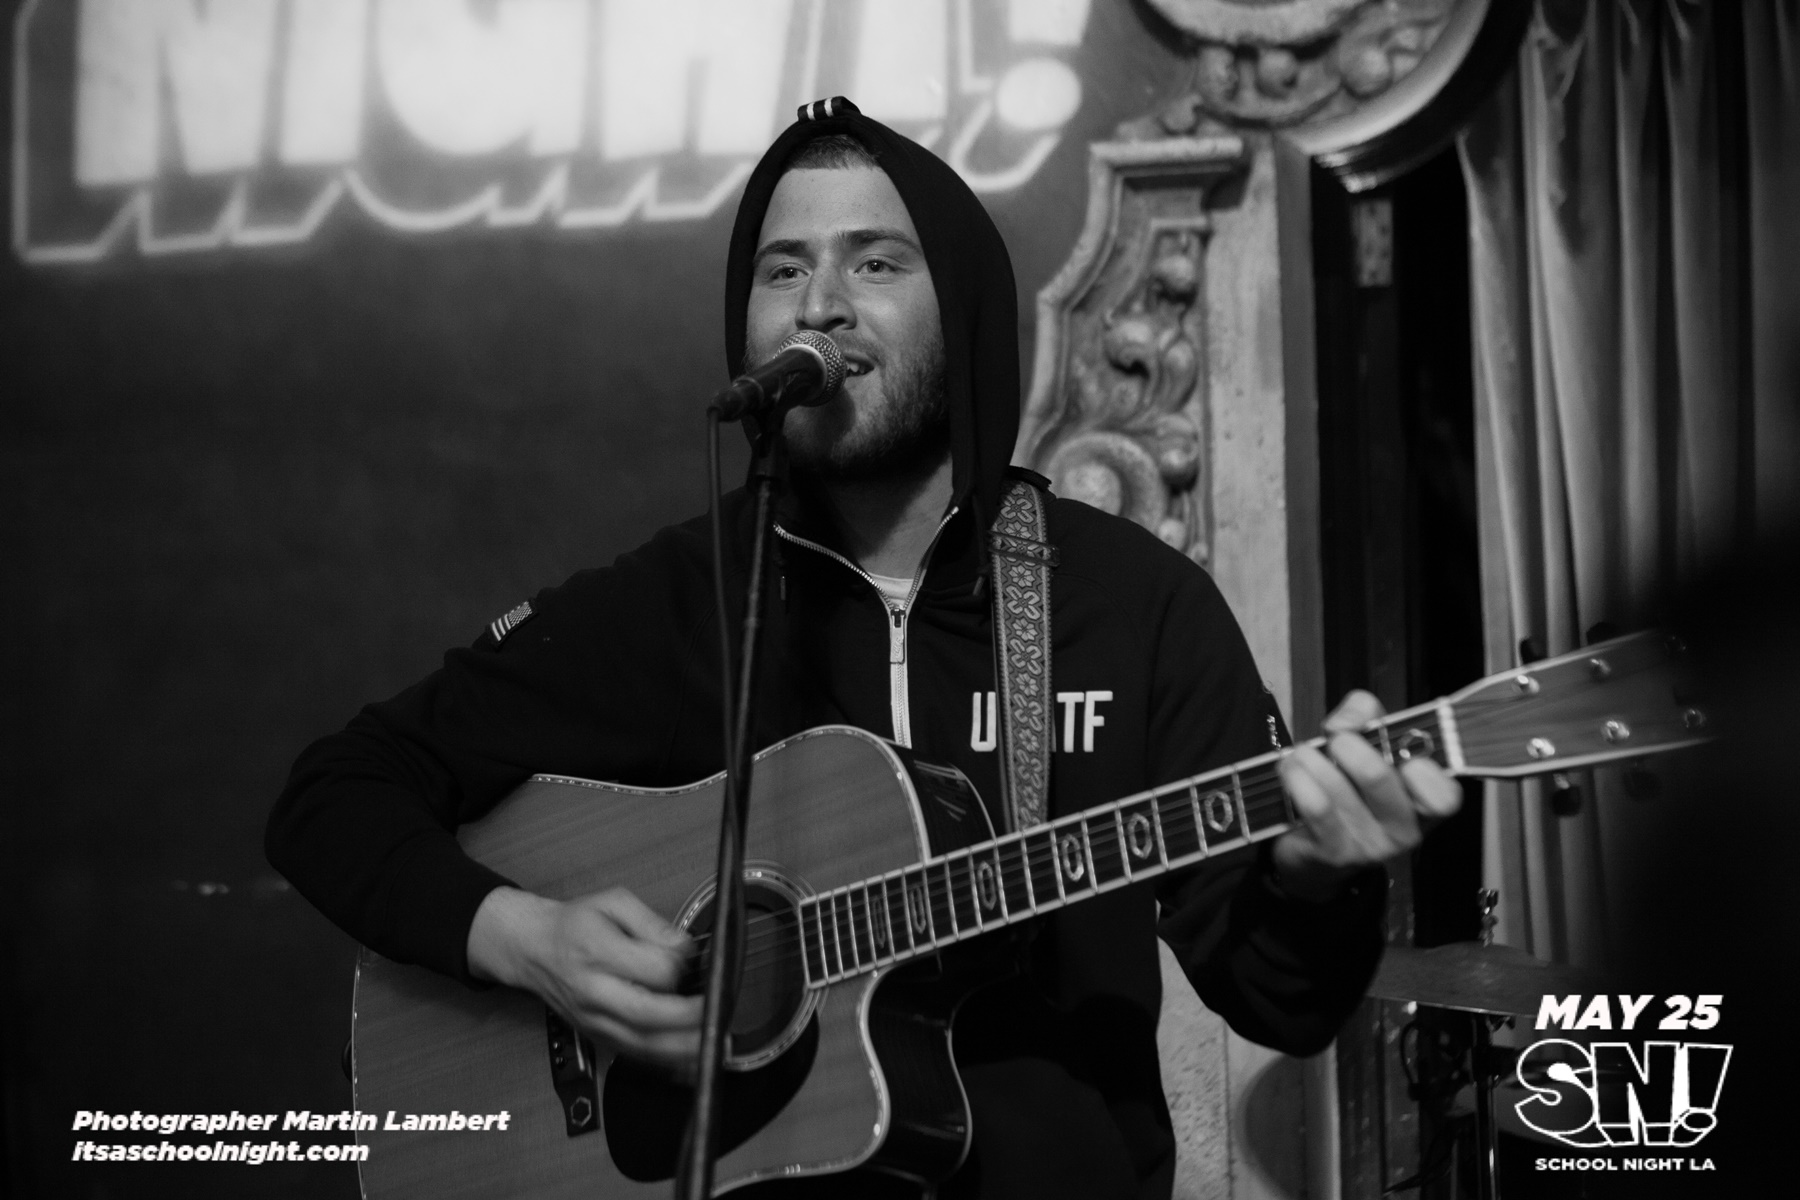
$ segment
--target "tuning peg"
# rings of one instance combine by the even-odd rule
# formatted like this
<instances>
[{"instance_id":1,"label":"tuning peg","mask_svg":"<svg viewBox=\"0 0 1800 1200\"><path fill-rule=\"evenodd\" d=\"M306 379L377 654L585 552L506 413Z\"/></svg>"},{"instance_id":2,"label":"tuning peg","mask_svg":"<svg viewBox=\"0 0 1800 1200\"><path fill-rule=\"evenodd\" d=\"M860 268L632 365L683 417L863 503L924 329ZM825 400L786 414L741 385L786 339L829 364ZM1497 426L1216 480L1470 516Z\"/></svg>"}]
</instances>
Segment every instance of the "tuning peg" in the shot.
<instances>
[{"instance_id":1,"label":"tuning peg","mask_svg":"<svg viewBox=\"0 0 1800 1200\"><path fill-rule=\"evenodd\" d=\"M1550 793L1550 806L1554 814L1561 817L1572 817L1580 812L1583 801L1582 790L1569 774L1558 772L1551 776L1552 789Z\"/></svg>"},{"instance_id":2,"label":"tuning peg","mask_svg":"<svg viewBox=\"0 0 1800 1200\"><path fill-rule=\"evenodd\" d=\"M1524 666L1542 659L1546 656L1542 643L1534 637L1529 636L1520 640L1518 647L1519 659L1519 665Z\"/></svg>"},{"instance_id":3,"label":"tuning peg","mask_svg":"<svg viewBox=\"0 0 1800 1200\"><path fill-rule=\"evenodd\" d=\"M1601 620L1588 628L1585 635L1585 644L1590 645L1600 642L1607 641L1619 636L1619 628L1609 620Z\"/></svg>"}]
</instances>

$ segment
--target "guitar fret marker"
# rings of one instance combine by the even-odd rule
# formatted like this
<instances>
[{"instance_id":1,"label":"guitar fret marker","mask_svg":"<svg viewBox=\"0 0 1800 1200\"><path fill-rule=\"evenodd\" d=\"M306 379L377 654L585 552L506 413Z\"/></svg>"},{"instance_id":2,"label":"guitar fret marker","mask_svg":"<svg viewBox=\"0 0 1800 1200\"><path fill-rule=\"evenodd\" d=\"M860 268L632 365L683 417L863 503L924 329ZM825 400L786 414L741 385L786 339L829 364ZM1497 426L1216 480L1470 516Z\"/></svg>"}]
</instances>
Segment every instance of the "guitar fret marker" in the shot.
<instances>
[{"instance_id":1,"label":"guitar fret marker","mask_svg":"<svg viewBox=\"0 0 1800 1200\"><path fill-rule=\"evenodd\" d=\"M877 885L876 894L880 904L883 936L890 956L897 956L903 951L894 933L888 896L884 880Z\"/></svg>"},{"instance_id":2,"label":"guitar fret marker","mask_svg":"<svg viewBox=\"0 0 1800 1200\"><path fill-rule=\"evenodd\" d=\"M917 886L909 884L906 889L907 901L912 930L915 935L927 935L930 927L928 903L922 885Z\"/></svg>"},{"instance_id":3,"label":"guitar fret marker","mask_svg":"<svg viewBox=\"0 0 1800 1200\"><path fill-rule=\"evenodd\" d=\"M1223 833L1231 827L1234 818L1231 799L1224 791L1216 790L1206 794L1202 803L1204 810L1204 818L1206 825L1216 833Z\"/></svg>"},{"instance_id":4,"label":"guitar fret marker","mask_svg":"<svg viewBox=\"0 0 1800 1200\"><path fill-rule=\"evenodd\" d=\"M1166 840L1162 828L1160 810L1160 797L1153 795L1150 806L1151 815L1159 858L1162 866L1167 869L1169 863Z\"/></svg>"},{"instance_id":5,"label":"guitar fret marker","mask_svg":"<svg viewBox=\"0 0 1800 1200\"><path fill-rule=\"evenodd\" d=\"M873 947L878 957L889 952L889 943L887 931L876 922L874 915L874 900L869 891L866 882L862 887L865 910L868 914L868 919Z\"/></svg>"},{"instance_id":6,"label":"guitar fret marker","mask_svg":"<svg viewBox=\"0 0 1800 1200\"><path fill-rule=\"evenodd\" d=\"M975 876L978 901L982 910L991 912L999 906L999 890L997 885L994 867L990 862L984 860L977 865Z\"/></svg>"},{"instance_id":7,"label":"guitar fret marker","mask_svg":"<svg viewBox=\"0 0 1800 1200\"><path fill-rule=\"evenodd\" d=\"M1008 879L1000 844L996 842L992 855L992 863L996 877L1001 922L1009 922L1012 917L1012 902L1009 898L1007 889Z\"/></svg>"},{"instance_id":8,"label":"guitar fret marker","mask_svg":"<svg viewBox=\"0 0 1800 1200\"><path fill-rule=\"evenodd\" d=\"M1063 873L1070 882L1080 882L1086 870L1086 863L1080 844L1074 836L1069 835L1062 838L1059 844L1060 858Z\"/></svg>"},{"instance_id":9,"label":"guitar fret marker","mask_svg":"<svg viewBox=\"0 0 1800 1200\"><path fill-rule=\"evenodd\" d=\"M1132 816L1125 828L1126 837L1132 857L1141 860L1148 859L1154 845L1153 832L1150 819L1140 813Z\"/></svg>"},{"instance_id":10,"label":"guitar fret marker","mask_svg":"<svg viewBox=\"0 0 1800 1200\"><path fill-rule=\"evenodd\" d=\"M969 911L972 918L972 929L978 932L980 928L982 907L977 872L978 865L970 852L962 866L969 906Z\"/></svg>"}]
</instances>

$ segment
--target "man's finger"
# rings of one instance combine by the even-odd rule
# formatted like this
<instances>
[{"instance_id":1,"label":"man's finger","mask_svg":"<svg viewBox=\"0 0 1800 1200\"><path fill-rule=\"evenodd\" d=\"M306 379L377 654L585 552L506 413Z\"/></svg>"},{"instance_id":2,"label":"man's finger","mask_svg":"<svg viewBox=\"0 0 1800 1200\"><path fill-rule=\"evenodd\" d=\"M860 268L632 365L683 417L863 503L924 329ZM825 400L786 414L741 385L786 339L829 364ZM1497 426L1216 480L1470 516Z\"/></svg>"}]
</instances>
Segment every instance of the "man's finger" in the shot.
<instances>
[{"instance_id":1,"label":"man's finger","mask_svg":"<svg viewBox=\"0 0 1800 1200\"><path fill-rule=\"evenodd\" d=\"M1331 819L1333 804L1324 786L1315 776L1320 766L1329 769L1329 765L1315 749L1309 746L1299 746L1281 758L1278 770L1301 818L1309 827L1316 821Z\"/></svg>"},{"instance_id":2,"label":"man's finger","mask_svg":"<svg viewBox=\"0 0 1800 1200\"><path fill-rule=\"evenodd\" d=\"M1417 836L1417 815L1404 783L1380 752L1356 733L1338 733L1331 737L1329 743L1332 759L1349 780L1360 800L1377 822L1395 836L1403 839Z\"/></svg>"},{"instance_id":3,"label":"man's finger","mask_svg":"<svg viewBox=\"0 0 1800 1200\"><path fill-rule=\"evenodd\" d=\"M579 969L620 978L659 992L673 992L683 975L684 958L678 951L635 938L604 912L590 912L583 915L571 932L576 945L574 964Z\"/></svg>"},{"instance_id":4,"label":"man's finger","mask_svg":"<svg viewBox=\"0 0 1800 1200\"><path fill-rule=\"evenodd\" d=\"M1385 715L1385 708L1374 695L1364 690L1356 689L1348 693L1340 703L1324 720L1324 729L1329 733L1348 732L1362 729Z\"/></svg>"},{"instance_id":5,"label":"man's finger","mask_svg":"<svg viewBox=\"0 0 1800 1200\"><path fill-rule=\"evenodd\" d=\"M1432 823L1443 820L1459 811L1462 801L1462 790L1460 784L1432 760L1424 758L1414 758L1403 764L1400 769L1413 805L1420 815L1421 820Z\"/></svg>"},{"instance_id":6,"label":"man's finger","mask_svg":"<svg viewBox=\"0 0 1800 1200\"><path fill-rule=\"evenodd\" d=\"M602 893L601 900L602 908L628 933L633 937L673 949L684 949L689 940L686 934L671 924L630 891L621 888Z\"/></svg>"},{"instance_id":7,"label":"man's finger","mask_svg":"<svg viewBox=\"0 0 1800 1200\"><path fill-rule=\"evenodd\" d=\"M1350 782L1334 764L1316 749L1308 746L1296 747L1283 761L1281 768L1285 782L1303 821L1306 836L1319 847L1322 857L1337 862L1351 846L1377 846L1383 834L1379 824L1358 799Z\"/></svg>"},{"instance_id":8,"label":"man's finger","mask_svg":"<svg viewBox=\"0 0 1800 1200\"><path fill-rule=\"evenodd\" d=\"M683 1073L691 1071L699 1049L699 1032L642 1031L601 1014L593 1014L575 1023L588 1034L602 1040L619 1051L638 1059L659 1064Z\"/></svg>"},{"instance_id":9,"label":"man's finger","mask_svg":"<svg viewBox=\"0 0 1800 1200\"><path fill-rule=\"evenodd\" d=\"M643 1032L655 1030L679 1030L696 1028L700 1022L703 1004L703 997L678 996L648 989L609 975L597 975L587 982L579 999L586 1013L605 1016Z\"/></svg>"}]
</instances>

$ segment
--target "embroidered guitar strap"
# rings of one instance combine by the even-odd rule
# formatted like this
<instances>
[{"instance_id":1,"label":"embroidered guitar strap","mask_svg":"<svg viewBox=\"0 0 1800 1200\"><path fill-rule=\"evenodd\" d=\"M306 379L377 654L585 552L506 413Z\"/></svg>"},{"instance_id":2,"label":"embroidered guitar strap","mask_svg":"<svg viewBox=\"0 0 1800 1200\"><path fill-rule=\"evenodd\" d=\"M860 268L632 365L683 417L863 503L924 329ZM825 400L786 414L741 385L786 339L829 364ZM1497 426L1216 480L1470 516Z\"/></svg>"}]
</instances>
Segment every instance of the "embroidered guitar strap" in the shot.
<instances>
[{"instance_id":1,"label":"embroidered guitar strap","mask_svg":"<svg viewBox=\"0 0 1800 1200\"><path fill-rule=\"evenodd\" d=\"M1054 702L1051 675L1051 578L1058 552L1048 543L1043 494L1030 482L1010 478L989 538L992 557L996 671L1000 693L998 746L1002 785L1012 829L1019 830L1045 821L1053 738Z\"/></svg>"}]
</instances>

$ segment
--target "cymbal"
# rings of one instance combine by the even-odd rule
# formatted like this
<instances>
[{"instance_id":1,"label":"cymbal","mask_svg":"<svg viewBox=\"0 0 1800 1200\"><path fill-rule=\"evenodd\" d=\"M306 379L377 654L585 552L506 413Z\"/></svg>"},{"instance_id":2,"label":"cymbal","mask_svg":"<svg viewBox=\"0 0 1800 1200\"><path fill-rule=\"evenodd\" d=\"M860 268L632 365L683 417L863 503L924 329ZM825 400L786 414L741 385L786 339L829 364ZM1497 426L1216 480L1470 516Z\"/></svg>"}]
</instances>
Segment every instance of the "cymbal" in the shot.
<instances>
[{"instance_id":1,"label":"cymbal","mask_svg":"<svg viewBox=\"0 0 1800 1200\"><path fill-rule=\"evenodd\" d=\"M1424 949L1389 944L1367 994L1377 998L1490 1015L1535 1017L1544 994L1593 994L1610 990L1604 978L1589 970L1548 962L1510 946L1465 942Z\"/></svg>"}]
</instances>

